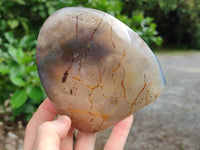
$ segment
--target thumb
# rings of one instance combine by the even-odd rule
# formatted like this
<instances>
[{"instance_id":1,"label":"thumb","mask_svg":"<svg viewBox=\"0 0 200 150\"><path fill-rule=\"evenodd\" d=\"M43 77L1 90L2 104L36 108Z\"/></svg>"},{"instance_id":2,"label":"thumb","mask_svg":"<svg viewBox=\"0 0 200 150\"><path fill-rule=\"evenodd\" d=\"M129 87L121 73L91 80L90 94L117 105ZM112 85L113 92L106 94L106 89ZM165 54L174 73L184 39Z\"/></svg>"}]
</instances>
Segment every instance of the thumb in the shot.
<instances>
[{"instance_id":1,"label":"thumb","mask_svg":"<svg viewBox=\"0 0 200 150\"><path fill-rule=\"evenodd\" d=\"M43 123L38 127L36 137L34 146L34 150L46 150L44 149L53 150L59 150L60 148L60 143L61 139L67 136L68 131L69 131L71 125L71 121L69 117L65 116L59 116L57 120L52 121L48 121Z\"/></svg>"}]
</instances>

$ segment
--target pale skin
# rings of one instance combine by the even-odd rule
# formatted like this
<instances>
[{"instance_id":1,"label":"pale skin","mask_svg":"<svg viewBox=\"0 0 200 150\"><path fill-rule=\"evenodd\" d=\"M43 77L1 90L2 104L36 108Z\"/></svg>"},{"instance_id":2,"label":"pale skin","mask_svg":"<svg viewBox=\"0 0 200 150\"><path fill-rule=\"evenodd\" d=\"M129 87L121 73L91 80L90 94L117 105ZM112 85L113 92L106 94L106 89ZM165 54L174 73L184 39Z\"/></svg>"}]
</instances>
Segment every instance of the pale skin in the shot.
<instances>
[{"instance_id":1,"label":"pale skin","mask_svg":"<svg viewBox=\"0 0 200 150\"><path fill-rule=\"evenodd\" d=\"M24 143L24 150L74 150L72 149L79 150L93 150L94 148L96 137L96 133L86 133L78 131L75 148L73 148L73 135L74 129L71 125L71 121L69 117L64 115L60 115L56 120L55 118L58 113L54 107L48 97L40 106L29 122L26 128ZM123 150L130 129L133 121L133 115L130 116L119 122L114 126L112 131L105 145L104 150Z\"/></svg>"}]
</instances>

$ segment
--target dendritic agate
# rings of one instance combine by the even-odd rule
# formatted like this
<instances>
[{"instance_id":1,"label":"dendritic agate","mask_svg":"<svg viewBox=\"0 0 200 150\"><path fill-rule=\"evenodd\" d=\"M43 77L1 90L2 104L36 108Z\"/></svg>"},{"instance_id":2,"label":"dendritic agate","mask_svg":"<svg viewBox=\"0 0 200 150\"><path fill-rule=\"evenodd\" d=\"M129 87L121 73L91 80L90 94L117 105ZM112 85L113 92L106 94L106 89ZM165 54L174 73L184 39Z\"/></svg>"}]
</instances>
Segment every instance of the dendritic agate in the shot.
<instances>
[{"instance_id":1,"label":"dendritic agate","mask_svg":"<svg viewBox=\"0 0 200 150\"><path fill-rule=\"evenodd\" d=\"M46 92L48 96L61 115L65 114L71 117L73 126L78 129L87 132L96 132L113 125L127 116L137 111L157 98L162 92L165 86L165 81L159 64L155 56L143 40L132 30L127 26L112 16L103 12L97 10L85 8L75 8L71 7L58 10L46 20L40 31L37 44L37 65L40 78Z\"/></svg>"}]
</instances>

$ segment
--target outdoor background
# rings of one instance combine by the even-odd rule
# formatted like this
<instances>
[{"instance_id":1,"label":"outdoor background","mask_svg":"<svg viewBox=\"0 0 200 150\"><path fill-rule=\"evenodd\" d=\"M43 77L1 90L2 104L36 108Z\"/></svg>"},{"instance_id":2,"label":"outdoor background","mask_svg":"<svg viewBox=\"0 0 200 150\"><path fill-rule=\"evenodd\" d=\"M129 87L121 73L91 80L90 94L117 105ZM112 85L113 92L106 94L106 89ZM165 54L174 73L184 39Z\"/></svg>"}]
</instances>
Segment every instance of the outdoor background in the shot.
<instances>
[{"instance_id":1,"label":"outdoor background","mask_svg":"<svg viewBox=\"0 0 200 150\"><path fill-rule=\"evenodd\" d=\"M116 17L138 33L157 55L160 62L166 78L167 84L165 91L161 97L147 107L136 113L135 120L126 145L125 150L156 150L182 150L186 149L195 150L200 150L200 100L199 96L200 88L200 0L194 0L117 0L46 0L0 0L0 150L5 149L9 150L16 149L22 149L24 130L27 122L39 105L46 97L46 95L43 90L38 76L35 59L36 46L38 34L42 25L49 15L61 8L74 6L94 8L108 13ZM111 130L111 128L100 133L97 138L96 149L102 149Z\"/></svg>"}]
</instances>

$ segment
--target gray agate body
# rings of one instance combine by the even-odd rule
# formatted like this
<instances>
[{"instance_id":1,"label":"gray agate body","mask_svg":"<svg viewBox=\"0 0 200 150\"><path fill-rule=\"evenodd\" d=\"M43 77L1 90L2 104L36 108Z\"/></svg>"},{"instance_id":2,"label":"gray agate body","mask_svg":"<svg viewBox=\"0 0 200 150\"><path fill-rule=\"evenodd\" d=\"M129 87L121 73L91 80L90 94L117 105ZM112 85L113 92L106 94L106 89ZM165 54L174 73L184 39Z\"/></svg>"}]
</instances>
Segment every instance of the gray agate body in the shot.
<instances>
[{"instance_id":1,"label":"gray agate body","mask_svg":"<svg viewBox=\"0 0 200 150\"><path fill-rule=\"evenodd\" d=\"M165 86L165 81L159 64L155 56L145 42L130 28L115 18L108 14L97 10L85 8L72 8L64 8L57 11L47 19L43 25L39 34L37 45L37 65L40 78L44 88L48 96L60 114L68 115L72 120L72 126L84 132L96 132L109 127L131 114L136 112L157 98L162 92Z\"/></svg>"}]
</instances>

